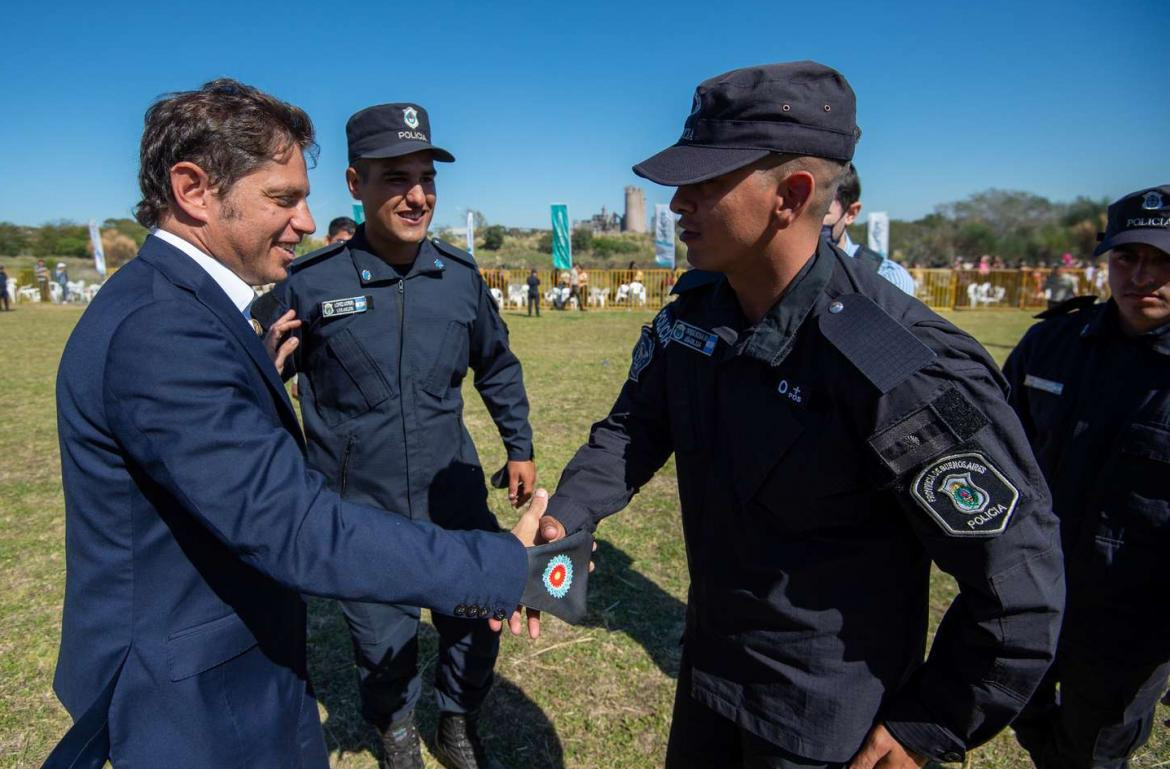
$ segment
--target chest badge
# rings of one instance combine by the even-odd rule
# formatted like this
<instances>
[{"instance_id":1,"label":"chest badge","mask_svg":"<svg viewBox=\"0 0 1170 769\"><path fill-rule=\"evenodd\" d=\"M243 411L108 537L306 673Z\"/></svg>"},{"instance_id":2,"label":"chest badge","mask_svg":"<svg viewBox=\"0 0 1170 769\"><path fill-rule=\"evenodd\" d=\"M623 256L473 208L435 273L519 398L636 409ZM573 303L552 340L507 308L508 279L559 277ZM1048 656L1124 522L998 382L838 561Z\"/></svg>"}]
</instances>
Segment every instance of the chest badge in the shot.
<instances>
[{"instance_id":1,"label":"chest badge","mask_svg":"<svg viewBox=\"0 0 1170 769\"><path fill-rule=\"evenodd\" d=\"M670 332L670 341L678 343L704 355L710 357L715 351L719 337L712 332L681 320L676 320Z\"/></svg>"},{"instance_id":2,"label":"chest badge","mask_svg":"<svg viewBox=\"0 0 1170 769\"><path fill-rule=\"evenodd\" d=\"M355 297L335 299L321 302L320 308L322 317L333 317L363 313L369 309L370 299L366 296L359 296Z\"/></svg>"}]
</instances>

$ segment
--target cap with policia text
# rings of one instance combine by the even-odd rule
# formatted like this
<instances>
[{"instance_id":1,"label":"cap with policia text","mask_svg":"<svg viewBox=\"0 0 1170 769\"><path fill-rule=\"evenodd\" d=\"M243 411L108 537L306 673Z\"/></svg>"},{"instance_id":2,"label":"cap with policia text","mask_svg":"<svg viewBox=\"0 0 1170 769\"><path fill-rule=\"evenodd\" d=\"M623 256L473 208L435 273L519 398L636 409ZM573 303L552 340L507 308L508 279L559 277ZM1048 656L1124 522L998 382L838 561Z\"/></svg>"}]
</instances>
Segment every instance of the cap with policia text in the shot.
<instances>
[{"instance_id":1,"label":"cap with policia text","mask_svg":"<svg viewBox=\"0 0 1170 769\"><path fill-rule=\"evenodd\" d=\"M855 95L842 74L817 62L801 61L749 67L735 70L704 81L695 89L691 113L676 144L633 167L635 173L661 185L676 186L696 183L734 171L773 153L821 157L845 162L851 160L860 131L856 124Z\"/></svg>"},{"instance_id":2,"label":"cap with policia text","mask_svg":"<svg viewBox=\"0 0 1170 769\"><path fill-rule=\"evenodd\" d=\"M1100 242L1092 254L1098 256L1120 245L1132 243L1148 244L1170 254L1170 185L1163 185L1129 194L1109 206L1106 231L1097 235Z\"/></svg>"},{"instance_id":3,"label":"cap with policia text","mask_svg":"<svg viewBox=\"0 0 1170 769\"><path fill-rule=\"evenodd\" d=\"M450 152L430 144L431 135L427 111L419 105L408 103L393 103L369 107L358 112L349 118L346 125L349 163L364 158L384 158L397 157L421 151L431 151L434 159L443 162L452 162L456 159Z\"/></svg>"}]
</instances>

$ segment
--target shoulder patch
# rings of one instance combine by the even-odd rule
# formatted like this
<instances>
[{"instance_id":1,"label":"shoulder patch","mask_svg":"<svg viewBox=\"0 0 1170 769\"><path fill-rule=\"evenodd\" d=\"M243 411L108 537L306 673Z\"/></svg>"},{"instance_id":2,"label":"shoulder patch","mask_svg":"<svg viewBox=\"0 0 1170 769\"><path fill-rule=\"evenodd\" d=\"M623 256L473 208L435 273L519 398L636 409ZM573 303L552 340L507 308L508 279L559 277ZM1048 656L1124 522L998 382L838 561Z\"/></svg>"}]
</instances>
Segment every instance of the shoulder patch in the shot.
<instances>
[{"instance_id":1,"label":"shoulder patch","mask_svg":"<svg viewBox=\"0 0 1170 769\"><path fill-rule=\"evenodd\" d=\"M690 269L683 274L677 281L672 289L671 293L677 295L696 288L716 282L722 277L721 273L694 269Z\"/></svg>"},{"instance_id":2,"label":"shoulder patch","mask_svg":"<svg viewBox=\"0 0 1170 769\"><path fill-rule=\"evenodd\" d=\"M949 454L932 462L916 476L910 491L915 501L929 514L948 536L965 537L991 537L1003 532L1018 503L1019 490L979 452Z\"/></svg>"},{"instance_id":3,"label":"shoulder patch","mask_svg":"<svg viewBox=\"0 0 1170 769\"><path fill-rule=\"evenodd\" d=\"M295 259L289 267L290 274L328 257L339 253L346 248L346 241L340 241L316 250Z\"/></svg>"},{"instance_id":4,"label":"shoulder patch","mask_svg":"<svg viewBox=\"0 0 1170 769\"><path fill-rule=\"evenodd\" d=\"M652 361L655 349L654 333L649 326L643 326L640 337L632 353L631 366L629 372L629 381L639 382L639 376Z\"/></svg>"},{"instance_id":5,"label":"shoulder patch","mask_svg":"<svg viewBox=\"0 0 1170 769\"><path fill-rule=\"evenodd\" d=\"M443 254L469 267L476 268L476 264L473 256L467 252L443 241L433 237L431 240L432 245Z\"/></svg>"},{"instance_id":6,"label":"shoulder patch","mask_svg":"<svg viewBox=\"0 0 1170 769\"><path fill-rule=\"evenodd\" d=\"M841 296L831 301L826 311L820 314L819 325L821 333L884 395L935 359L935 353L911 332L866 296L854 293Z\"/></svg>"},{"instance_id":7,"label":"shoulder patch","mask_svg":"<svg viewBox=\"0 0 1170 769\"><path fill-rule=\"evenodd\" d=\"M931 459L967 441L990 422L988 418L954 387L948 387L932 401L894 424L879 431L867 440L885 466L896 476L901 476Z\"/></svg>"},{"instance_id":8,"label":"shoulder patch","mask_svg":"<svg viewBox=\"0 0 1170 769\"><path fill-rule=\"evenodd\" d=\"M653 320L653 330L659 341L664 346L669 344L675 320L673 306L668 304L662 308Z\"/></svg>"},{"instance_id":9,"label":"shoulder patch","mask_svg":"<svg viewBox=\"0 0 1170 769\"><path fill-rule=\"evenodd\" d=\"M1036 319L1048 319L1064 315L1091 307L1097 303L1098 297L1095 295L1082 295L1067 300L1034 316Z\"/></svg>"}]
</instances>

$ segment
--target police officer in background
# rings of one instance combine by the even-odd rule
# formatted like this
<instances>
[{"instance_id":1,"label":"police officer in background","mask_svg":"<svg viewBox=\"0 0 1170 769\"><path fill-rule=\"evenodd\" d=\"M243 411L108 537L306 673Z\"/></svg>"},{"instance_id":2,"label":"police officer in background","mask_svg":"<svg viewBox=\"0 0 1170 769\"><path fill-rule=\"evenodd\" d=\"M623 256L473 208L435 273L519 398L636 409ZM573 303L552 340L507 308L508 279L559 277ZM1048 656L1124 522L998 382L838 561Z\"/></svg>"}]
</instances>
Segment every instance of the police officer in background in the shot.
<instances>
[{"instance_id":1,"label":"police officer in background","mask_svg":"<svg viewBox=\"0 0 1170 769\"><path fill-rule=\"evenodd\" d=\"M683 654L666 759L666 767L916 767L931 757L953 762L1007 725L1041 679L1053 655L1064 594L1058 534L1047 491L994 364L977 342L821 238L821 224L858 137L853 90L839 73L810 61L738 69L700 83L679 142L633 168L642 177L678 188L672 200L693 267L675 285L676 298L643 330L618 400L565 470L541 526L546 540L589 527L624 507L674 452L691 580ZM956 578L959 588L925 660L931 561Z\"/></svg>"},{"instance_id":2,"label":"police officer in background","mask_svg":"<svg viewBox=\"0 0 1170 769\"><path fill-rule=\"evenodd\" d=\"M453 162L452 154L431 144L428 114L418 104L381 104L358 112L347 123L349 163L345 179L354 198L362 202L366 220L351 239L305 256L292 265L290 278L273 289L282 309L292 307L303 324L294 364L301 377L301 406L311 464L329 478L344 498L396 511L452 529L499 530L488 505L484 475L474 446L462 420L461 384L469 369L506 446L509 499L516 507L526 502L535 487L532 435L520 363L509 349L507 330L470 254L426 235L436 202L434 161ZM385 765L394 769L422 767L419 739L412 712L421 691L417 663L419 608L342 601L354 645L364 717L379 731L385 751ZM448 767L471 769L496 765L485 754L477 733L478 712L492 682L499 637L486 626L487 608L472 606L463 619L431 615L440 638L435 683L440 712L437 757Z\"/></svg>"},{"instance_id":3,"label":"police officer in background","mask_svg":"<svg viewBox=\"0 0 1170 769\"><path fill-rule=\"evenodd\" d=\"M348 217L342 216L333 219L329 224L327 231L326 246L351 239L356 231L357 225L355 221Z\"/></svg>"},{"instance_id":4,"label":"police officer in background","mask_svg":"<svg viewBox=\"0 0 1170 769\"><path fill-rule=\"evenodd\" d=\"M853 243L847 231L848 226L853 224L861 210L861 184L854 164L850 161L839 181L836 194L822 225L822 231L828 240L850 256L855 258L909 295L915 296L915 281L908 271L897 262L884 256L866 245Z\"/></svg>"},{"instance_id":5,"label":"police officer in background","mask_svg":"<svg viewBox=\"0 0 1170 769\"><path fill-rule=\"evenodd\" d=\"M1165 577L1165 565L1170 558L1170 184L1132 193L1109 207L1107 229L1094 255L1108 254L1109 301L1095 305L1095 297L1078 297L1039 315L1044 321L1031 328L1006 362L1005 372L1011 386L1011 398L1052 491L1055 511L1060 519L1067 566L1068 602L1055 665L1013 728L1039 769L1112 769L1121 768L1150 735L1156 702L1170 675L1170 584Z\"/></svg>"}]
</instances>

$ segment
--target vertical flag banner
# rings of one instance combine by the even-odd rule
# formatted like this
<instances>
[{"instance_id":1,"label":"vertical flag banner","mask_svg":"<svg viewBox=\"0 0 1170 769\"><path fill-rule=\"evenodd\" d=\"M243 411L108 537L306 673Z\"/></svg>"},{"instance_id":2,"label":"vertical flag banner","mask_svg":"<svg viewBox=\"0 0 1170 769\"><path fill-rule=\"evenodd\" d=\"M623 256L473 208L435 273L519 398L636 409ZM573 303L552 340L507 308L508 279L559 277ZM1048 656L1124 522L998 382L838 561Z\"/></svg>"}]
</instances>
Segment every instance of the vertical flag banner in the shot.
<instances>
[{"instance_id":1,"label":"vertical flag banner","mask_svg":"<svg viewBox=\"0 0 1170 769\"><path fill-rule=\"evenodd\" d=\"M889 257L889 217L887 212L872 212L868 214L867 227L867 244L869 248L879 253L884 257Z\"/></svg>"},{"instance_id":2,"label":"vertical flag banner","mask_svg":"<svg viewBox=\"0 0 1170 769\"><path fill-rule=\"evenodd\" d=\"M474 255L474 211L468 208L466 220L466 249L468 253Z\"/></svg>"},{"instance_id":3,"label":"vertical flag banner","mask_svg":"<svg viewBox=\"0 0 1170 769\"><path fill-rule=\"evenodd\" d=\"M94 254L94 262L96 271L104 278L107 273L104 254L99 229L96 220L91 219L89 223L89 232Z\"/></svg>"},{"instance_id":4,"label":"vertical flag banner","mask_svg":"<svg viewBox=\"0 0 1170 769\"><path fill-rule=\"evenodd\" d=\"M354 203L352 206L354 221L358 224L364 224L364 209L362 203Z\"/></svg>"},{"instance_id":5,"label":"vertical flag banner","mask_svg":"<svg viewBox=\"0 0 1170 769\"><path fill-rule=\"evenodd\" d=\"M662 267L675 268L675 218L667 204L656 204L654 214L654 234L655 256L656 263Z\"/></svg>"},{"instance_id":6,"label":"vertical flag banner","mask_svg":"<svg viewBox=\"0 0 1170 769\"><path fill-rule=\"evenodd\" d=\"M552 254L554 269L569 270L572 266L571 243L569 220L567 204L552 204L551 209L553 244Z\"/></svg>"}]
</instances>

